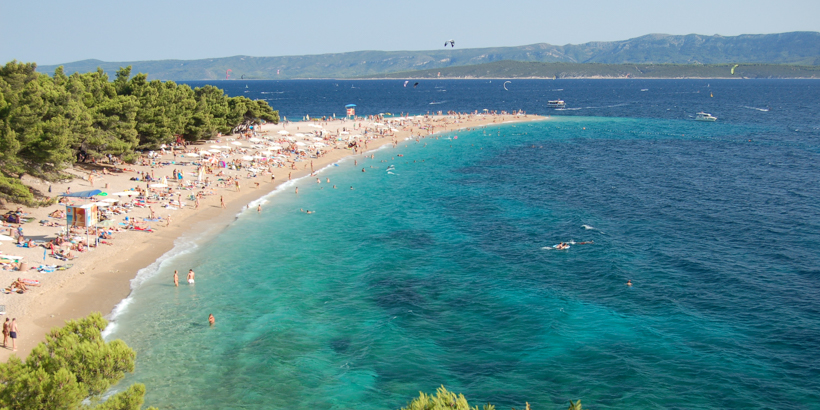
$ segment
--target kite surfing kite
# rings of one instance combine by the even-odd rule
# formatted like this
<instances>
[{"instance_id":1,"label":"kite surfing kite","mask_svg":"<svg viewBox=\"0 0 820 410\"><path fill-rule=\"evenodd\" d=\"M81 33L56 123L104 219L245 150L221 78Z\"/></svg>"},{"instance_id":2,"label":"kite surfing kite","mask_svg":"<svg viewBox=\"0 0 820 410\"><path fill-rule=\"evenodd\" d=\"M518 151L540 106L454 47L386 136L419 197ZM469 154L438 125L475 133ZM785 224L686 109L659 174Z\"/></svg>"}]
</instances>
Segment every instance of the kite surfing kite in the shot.
<instances>
[{"instance_id":1,"label":"kite surfing kite","mask_svg":"<svg viewBox=\"0 0 820 410\"><path fill-rule=\"evenodd\" d=\"M454 40L450 39L451 40L445 41L444 46L445 48L448 44L452 47L454 47Z\"/></svg>"},{"instance_id":2,"label":"kite surfing kite","mask_svg":"<svg viewBox=\"0 0 820 410\"><path fill-rule=\"evenodd\" d=\"M406 80L404 83L404 87L407 87L407 85L409 82L409 80Z\"/></svg>"},{"instance_id":3,"label":"kite surfing kite","mask_svg":"<svg viewBox=\"0 0 820 410\"><path fill-rule=\"evenodd\" d=\"M233 71L231 69L227 69L226 74L226 80L229 79L230 73L231 72Z\"/></svg>"},{"instance_id":4,"label":"kite surfing kite","mask_svg":"<svg viewBox=\"0 0 820 410\"><path fill-rule=\"evenodd\" d=\"M504 85L503 83L503 88L506 90L508 90L506 86L507 83L511 83L511 81L505 81Z\"/></svg>"},{"instance_id":5,"label":"kite surfing kite","mask_svg":"<svg viewBox=\"0 0 820 410\"><path fill-rule=\"evenodd\" d=\"M731 69L731 75L734 75L735 71L735 67L736 69L739 65L738 64L734 65Z\"/></svg>"},{"instance_id":6,"label":"kite surfing kite","mask_svg":"<svg viewBox=\"0 0 820 410\"><path fill-rule=\"evenodd\" d=\"M419 84L418 82L415 82L414 86L412 87L416 88Z\"/></svg>"}]
</instances>

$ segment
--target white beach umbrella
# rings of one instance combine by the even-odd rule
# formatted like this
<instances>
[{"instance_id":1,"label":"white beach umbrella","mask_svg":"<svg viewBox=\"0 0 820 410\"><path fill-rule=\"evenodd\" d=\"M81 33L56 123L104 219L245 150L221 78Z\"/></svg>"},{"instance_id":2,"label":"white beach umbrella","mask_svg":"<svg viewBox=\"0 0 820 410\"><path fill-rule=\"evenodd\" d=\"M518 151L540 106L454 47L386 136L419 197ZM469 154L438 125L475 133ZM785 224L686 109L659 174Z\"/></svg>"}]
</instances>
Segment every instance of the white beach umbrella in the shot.
<instances>
[{"instance_id":1,"label":"white beach umbrella","mask_svg":"<svg viewBox=\"0 0 820 410\"><path fill-rule=\"evenodd\" d=\"M139 195L139 192L135 191L122 191L124 192L110 193L109 192L108 196L134 196Z\"/></svg>"},{"instance_id":2,"label":"white beach umbrella","mask_svg":"<svg viewBox=\"0 0 820 410\"><path fill-rule=\"evenodd\" d=\"M244 156L243 155L242 160L249 161L255 159L251 156Z\"/></svg>"},{"instance_id":3,"label":"white beach umbrella","mask_svg":"<svg viewBox=\"0 0 820 410\"><path fill-rule=\"evenodd\" d=\"M12 237L5 235L0 235L0 241L12 241L13 239Z\"/></svg>"},{"instance_id":4,"label":"white beach umbrella","mask_svg":"<svg viewBox=\"0 0 820 410\"><path fill-rule=\"evenodd\" d=\"M272 152L270 151L262 151L261 154L267 156L273 155L272 154Z\"/></svg>"},{"instance_id":5,"label":"white beach umbrella","mask_svg":"<svg viewBox=\"0 0 820 410\"><path fill-rule=\"evenodd\" d=\"M210 149L212 150L208 150L208 152L217 153L221 153L221 150L217 149Z\"/></svg>"},{"instance_id":6,"label":"white beach umbrella","mask_svg":"<svg viewBox=\"0 0 820 410\"><path fill-rule=\"evenodd\" d=\"M305 146L307 145L303 142L300 141L295 143L297 146Z\"/></svg>"},{"instance_id":7,"label":"white beach umbrella","mask_svg":"<svg viewBox=\"0 0 820 410\"><path fill-rule=\"evenodd\" d=\"M238 146L241 146L242 144L242 143L238 141L234 141L230 143L230 144Z\"/></svg>"},{"instance_id":8,"label":"white beach umbrella","mask_svg":"<svg viewBox=\"0 0 820 410\"><path fill-rule=\"evenodd\" d=\"M280 150L284 148L280 145L276 144L272 145L268 148L275 150Z\"/></svg>"},{"instance_id":9,"label":"white beach umbrella","mask_svg":"<svg viewBox=\"0 0 820 410\"><path fill-rule=\"evenodd\" d=\"M157 184L150 184L149 187L152 188L165 188L169 186L167 184L163 184L159 183Z\"/></svg>"},{"instance_id":10,"label":"white beach umbrella","mask_svg":"<svg viewBox=\"0 0 820 410\"><path fill-rule=\"evenodd\" d=\"M198 157L199 155L200 154L192 153L187 153L183 155L183 157L185 156Z\"/></svg>"},{"instance_id":11,"label":"white beach umbrella","mask_svg":"<svg viewBox=\"0 0 820 410\"><path fill-rule=\"evenodd\" d=\"M211 145L211 148L217 148L215 149L222 148L221 146L217 145Z\"/></svg>"},{"instance_id":12,"label":"white beach umbrella","mask_svg":"<svg viewBox=\"0 0 820 410\"><path fill-rule=\"evenodd\" d=\"M290 132L286 130L281 130L277 132L282 135L286 135L290 134Z\"/></svg>"},{"instance_id":13,"label":"white beach umbrella","mask_svg":"<svg viewBox=\"0 0 820 410\"><path fill-rule=\"evenodd\" d=\"M304 137L307 136L303 133L296 133L295 136L298 137Z\"/></svg>"},{"instance_id":14,"label":"white beach umbrella","mask_svg":"<svg viewBox=\"0 0 820 410\"><path fill-rule=\"evenodd\" d=\"M346 131L341 131L340 134L343 135L349 135L350 133Z\"/></svg>"},{"instance_id":15,"label":"white beach umbrella","mask_svg":"<svg viewBox=\"0 0 820 410\"><path fill-rule=\"evenodd\" d=\"M249 137L249 141L254 142L259 142L263 141L262 139L254 137L250 138Z\"/></svg>"}]
</instances>

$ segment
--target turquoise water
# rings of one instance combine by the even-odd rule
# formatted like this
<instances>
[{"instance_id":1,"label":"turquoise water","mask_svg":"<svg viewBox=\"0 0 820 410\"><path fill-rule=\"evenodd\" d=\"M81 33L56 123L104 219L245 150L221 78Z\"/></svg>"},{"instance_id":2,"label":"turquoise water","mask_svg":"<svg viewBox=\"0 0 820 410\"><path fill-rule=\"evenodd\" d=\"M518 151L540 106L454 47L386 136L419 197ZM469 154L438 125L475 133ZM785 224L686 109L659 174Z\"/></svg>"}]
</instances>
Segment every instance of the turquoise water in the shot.
<instances>
[{"instance_id":1,"label":"turquoise water","mask_svg":"<svg viewBox=\"0 0 820 410\"><path fill-rule=\"evenodd\" d=\"M118 313L111 337L122 338L137 351L137 370L122 383L145 382L148 404L165 409L239 408L385 409L402 407L420 391L432 392L440 385L465 394L472 404L491 402L502 408L521 407L526 400L536 409L564 408L568 399L579 399L594 409L653 408L820 408L820 311L816 301L820 295L820 158L817 139L777 138L779 128L766 124L698 123L684 120L575 117L457 132L373 152L374 159L345 160L320 172L321 184L310 178L294 182L266 199L262 213L245 212L225 230L193 245L182 240L176 252L143 272L126 307ZM198 283L175 288L170 279L175 268L183 275L193 267ZM569 241L595 241L563 251L542 248ZM206 324L209 312L218 320L213 329Z\"/></svg>"}]
</instances>

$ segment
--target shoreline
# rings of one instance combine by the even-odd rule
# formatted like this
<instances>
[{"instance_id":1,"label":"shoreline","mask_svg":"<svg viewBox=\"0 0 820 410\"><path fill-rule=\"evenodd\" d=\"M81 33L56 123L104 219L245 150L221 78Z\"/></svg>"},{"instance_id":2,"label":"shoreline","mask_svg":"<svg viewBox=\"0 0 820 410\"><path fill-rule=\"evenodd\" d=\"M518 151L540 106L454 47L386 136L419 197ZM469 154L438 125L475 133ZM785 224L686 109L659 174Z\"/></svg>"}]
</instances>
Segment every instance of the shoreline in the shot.
<instances>
[{"instance_id":1,"label":"shoreline","mask_svg":"<svg viewBox=\"0 0 820 410\"><path fill-rule=\"evenodd\" d=\"M271 194L288 181L288 173L295 181L313 173L304 160L297 169L282 167L273 169L274 183L270 179L270 174L261 174L252 180L242 179L244 191L234 192L232 188L219 189L218 194L202 199L199 211L190 202L172 213L170 227L159 221L153 233L134 231L116 232L113 246L101 245L73 261L74 266L68 270L42 274L32 269L24 272L0 270L0 280L4 285L19 277L40 279L43 286L32 288L24 294L0 294L0 304L6 305L6 317L17 318L21 330L16 353L8 348L0 349L0 360L7 360L13 353L24 360L30 351L43 340L50 329L64 325L65 321L84 317L95 311L102 312L109 321L120 305L131 295L133 282L141 270L149 267L177 248L179 239L216 235L235 221L244 208ZM366 149L356 153L348 148L331 148L320 157L309 160L313 169L318 171L344 159L363 155L393 142L468 128L543 120L548 117L533 115L494 114L463 114L425 117L389 134L366 140ZM3 242L3 255L22 255L31 268L38 266L45 253L44 249L11 248L12 242ZM118 192L143 183L129 180L136 172L98 177L111 186L105 192ZM281 130L308 132L315 123L297 122L277 125L267 124L261 127L261 135ZM75 192L94 188L92 183L80 178L54 185L53 195L73 185ZM55 228L24 225L27 237L49 240L49 235ZM45 215L54 210L65 208L59 204L43 208L23 209L37 220L49 220ZM331 133L353 125L353 120L335 120L321 123ZM172 167L128 166L136 171L170 173ZM134 209L128 214L132 219L148 214L148 209ZM31 184L45 193L47 183L35 181ZM83 171L76 166L66 170L82 178ZM225 196L225 210L220 206L218 196ZM215 141L207 141L194 147L204 148ZM158 207L158 212L163 218L168 211ZM65 263L48 258L46 264ZM220 140L236 139L236 135L224 136ZM371 121L361 118L354 121L363 124Z\"/></svg>"}]
</instances>

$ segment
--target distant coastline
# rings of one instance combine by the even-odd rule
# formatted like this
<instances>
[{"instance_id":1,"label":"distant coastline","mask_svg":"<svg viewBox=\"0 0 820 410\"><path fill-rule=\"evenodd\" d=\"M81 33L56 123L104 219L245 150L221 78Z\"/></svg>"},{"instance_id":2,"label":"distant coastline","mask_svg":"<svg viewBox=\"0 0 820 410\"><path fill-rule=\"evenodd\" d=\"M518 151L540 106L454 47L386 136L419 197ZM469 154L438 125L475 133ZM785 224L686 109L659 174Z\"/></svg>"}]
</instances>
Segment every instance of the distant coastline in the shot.
<instances>
[{"instance_id":1,"label":"distant coastline","mask_svg":"<svg viewBox=\"0 0 820 410\"><path fill-rule=\"evenodd\" d=\"M243 55L191 60L169 60L109 62L93 59L38 67L40 72L50 74L59 66L63 66L66 74L92 72L100 68L111 75L121 67L132 66L135 72L149 73L148 80L197 81L211 81L225 79L261 80L377 78L426 70L442 73L443 77L462 77L466 76L510 78L539 77L579 78L617 76L624 75L661 78L715 78L730 77L730 68L737 63L743 69L751 67L770 67L760 72L734 72L736 76L787 78L820 78L820 32L793 32L788 33L731 36L679 35L651 34L626 40L560 46L542 43L510 47L454 48L412 51L381 51L371 50L313 55L279 56L260 57ZM542 64L546 66L530 74L514 74L510 72L484 73L461 73L469 67L486 67L493 64L510 65ZM641 73L646 67L654 71L659 67L666 71L673 66L673 72L655 73ZM552 69L555 73L539 72ZM714 67L721 72L709 72ZM444 74L453 70L460 73Z\"/></svg>"}]
</instances>

